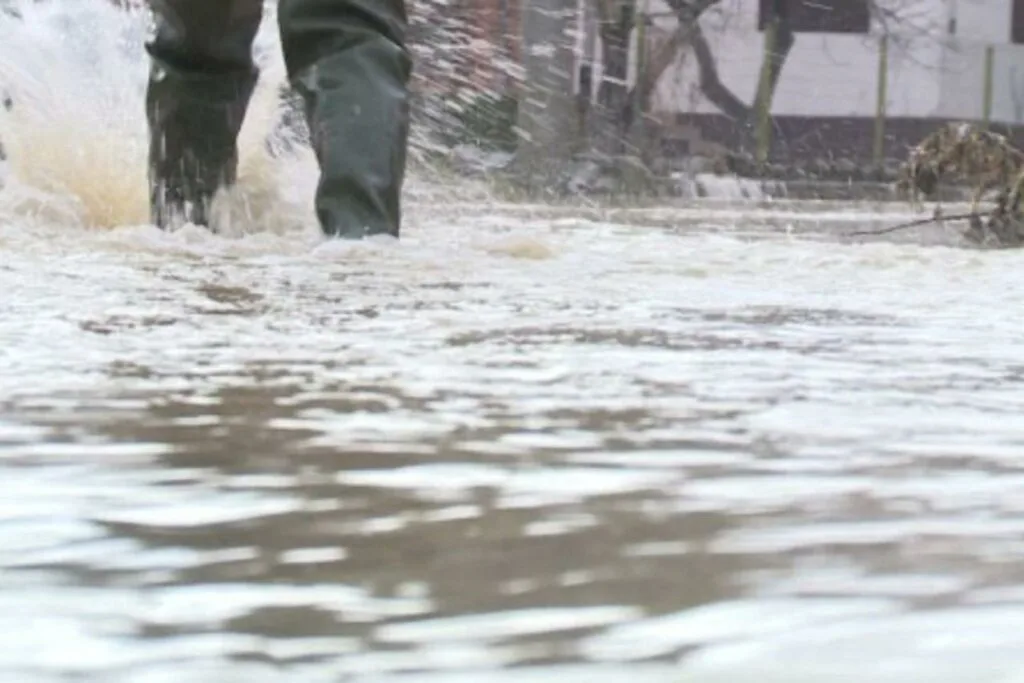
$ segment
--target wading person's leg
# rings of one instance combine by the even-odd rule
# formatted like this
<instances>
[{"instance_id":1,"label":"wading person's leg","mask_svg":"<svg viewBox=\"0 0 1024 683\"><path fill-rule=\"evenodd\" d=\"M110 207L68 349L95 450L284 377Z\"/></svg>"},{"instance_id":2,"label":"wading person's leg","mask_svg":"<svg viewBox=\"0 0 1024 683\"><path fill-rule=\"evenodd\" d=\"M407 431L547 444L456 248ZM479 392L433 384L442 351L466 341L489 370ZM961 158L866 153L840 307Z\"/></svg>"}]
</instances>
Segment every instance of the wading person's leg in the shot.
<instances>
[{"instance_id":1,"label":"wading person's leg","mask_svg":"<svg viewBox=\"0 0 1024 683\"><path fill-rule=\"evenodd\" d=\"M155 37L147 46L152 62L146 105L150 134L149 168L153 222L164 228L179 220L208 226L208 205L219 187L234 184L237 164L237 139L258 75L252 56L252 46L261 20L262 0L151 0L157 26Z\"/></svg>"},{"instance_id":2,"label":"wading person's leg","mask_svg":"<svg viewBox=\"0 0 1024 683\"><path fill-rule=\"evenodd\" d=\"M406 20L405 0L280 0L278 12L282 44L290 81L304 100L312 145L320 165L321 177L316 196L317 214L325 234L355 239L374 234L399 235L401 218L400 200L405 171L408 130L408 85L412 63L405 44Z\"/></svg>"}]
</instances>

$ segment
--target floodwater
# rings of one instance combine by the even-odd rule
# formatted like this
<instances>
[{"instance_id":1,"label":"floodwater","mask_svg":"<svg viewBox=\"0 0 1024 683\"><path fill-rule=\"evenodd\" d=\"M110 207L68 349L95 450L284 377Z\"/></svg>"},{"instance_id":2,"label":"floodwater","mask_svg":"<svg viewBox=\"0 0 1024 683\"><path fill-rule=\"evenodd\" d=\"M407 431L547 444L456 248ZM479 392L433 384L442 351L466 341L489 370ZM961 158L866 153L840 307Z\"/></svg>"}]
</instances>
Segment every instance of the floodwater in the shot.
<instances>
[{"instance_id":1,"label":"floodwater","mask_svg":"<svg viewBox=\"0 0 1024 683\"><path fill-rule=\"evenodd\" d=\"M403 241L324 242L305 207L316 174L308 158L270 161L250 142L240 192L225 202L220 236L189 228L168 235L145 225L140 128L134 101L139 70L67 91L51 85L0 128L12 155L0 216L0 679L15 682L491 682L1019 683L1024 677L1024 338L1016 312L1024 306L1020 252L963 250L949 234L857 242L844 232L907 218L877 207L790 202L754 207L725 201L633 211L503 205L469 189L411 180ZM77 83L74 42L52 39L51 14L27 18L31 43L5 47L2 68L51 58ZM98 12L103 28L120 21Z\"/></svg>"}]
</instances>

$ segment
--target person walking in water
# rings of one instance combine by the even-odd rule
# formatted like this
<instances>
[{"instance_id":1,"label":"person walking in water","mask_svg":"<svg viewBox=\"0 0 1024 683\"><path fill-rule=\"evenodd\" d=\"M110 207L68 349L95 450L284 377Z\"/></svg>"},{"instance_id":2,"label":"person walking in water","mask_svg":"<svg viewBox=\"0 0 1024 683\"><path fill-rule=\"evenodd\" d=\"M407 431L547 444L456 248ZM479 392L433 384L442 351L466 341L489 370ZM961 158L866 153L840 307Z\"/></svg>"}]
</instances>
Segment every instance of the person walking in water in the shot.
<instances>
[{"instance_id":1,"label":"person walking in water","mask_svg":"<svg viewBox=\"0 0 1024 683\"><path fill-rule=\"evenodd\" d=\"M405 171L409 122L408 89L413 64L405 42L407 20L405 0L279 0L278 21L284 60L290 84L301 97L320 174L315 201L317 217L326 236L357 239L376 234L399 236L401 217L400 199ZM251 52L262 17L264 0L151 0L156 23L155 36L145 45L152 62L145 103L150 133L149 162L150 199L153 222L165 228L180 220L208 226L210 202L218 189L235 183L238 159L237 138L259 74Z\"/></svg>"}]
</instances>

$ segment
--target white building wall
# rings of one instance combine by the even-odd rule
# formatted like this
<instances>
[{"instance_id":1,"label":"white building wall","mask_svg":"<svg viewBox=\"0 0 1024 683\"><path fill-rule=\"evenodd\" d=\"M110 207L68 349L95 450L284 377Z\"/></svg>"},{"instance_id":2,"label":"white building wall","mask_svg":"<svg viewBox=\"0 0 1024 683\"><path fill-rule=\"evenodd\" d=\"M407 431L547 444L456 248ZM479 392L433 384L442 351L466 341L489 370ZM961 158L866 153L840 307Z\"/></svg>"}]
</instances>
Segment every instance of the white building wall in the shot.
<instances>
[{"instance_id":1,"label":"white building wall","mask_svg":"<svg viewBox=\"0 0 1024 683\"><path fill-rule=\"evenodd\" d=\"M994 59L993 98L993 120L1007 123L1024 125L1024 46L1017 45L1009 46L996 47Z\"/></svg>"},{"instance_id":2,"label":"white building wall","mask_svg":"<svg viewBox=\"0 0 1024 683\"><path fill-rule=\"evenodd\" d=\"M955 23L955 36L960 39L980 43L1006 44L1010 42L1010 26L1012 14L1012 0L947 0L950 7L950 15Z\"/></svg>"},{"instance_id":3,"label":"white building wall","mask_svg":"<svg viewBox=\"0 0 1024 683\"><path fill-rule=\"evenodd\" d=\"M1010 27L1012 12L1012 0L950 0L954 5L956 20L956 34L951 39L942 76L943 108L949 117L976 119L982 117L983 107L985 49L988 44L994 46L992 120L1001 123L1024 124L1024 45L1011 45Z\"/></svg>"}]
</instances>

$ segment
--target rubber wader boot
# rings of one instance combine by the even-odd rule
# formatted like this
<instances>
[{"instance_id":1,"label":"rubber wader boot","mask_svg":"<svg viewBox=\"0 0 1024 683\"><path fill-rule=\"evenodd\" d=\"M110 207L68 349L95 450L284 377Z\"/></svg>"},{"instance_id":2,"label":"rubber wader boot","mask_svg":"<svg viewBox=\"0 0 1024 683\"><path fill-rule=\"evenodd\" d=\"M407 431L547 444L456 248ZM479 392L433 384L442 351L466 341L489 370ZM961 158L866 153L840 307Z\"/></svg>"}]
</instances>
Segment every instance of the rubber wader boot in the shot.
<instances>
[{"instance_id":1,"label":"rubber wader boot","mask_svg":"<svg viewBox=\"0 0 1024 683\"><path fill-rule=\"evenodd\" d=\"M236 140L258 77L252 56L252 46L261 21L262 0L151 0L157 25L155 36L146 46L152 60L146 103L150 135L149 164L152 218L161 228L182 221L208 226L209 205L216 191L235 182L238 157Z\"/></svg>"},{"instance_id":2,"label":"rubber wader boot","mask_svg":"<svg viewBox=\"0 0 1024 683\"><path fill-rule=\"evenodd\" d=\"M401 216L400 200L405 171L409 122L408 85L412 66L406 43L407 16L404 0L280 0L278 8L279 27L289 80L304 101L311 143L320 165L321 176L316 195L316 211L325 234L353 239L376 234L399 235Z\"/></svg>"}]
</instances>

